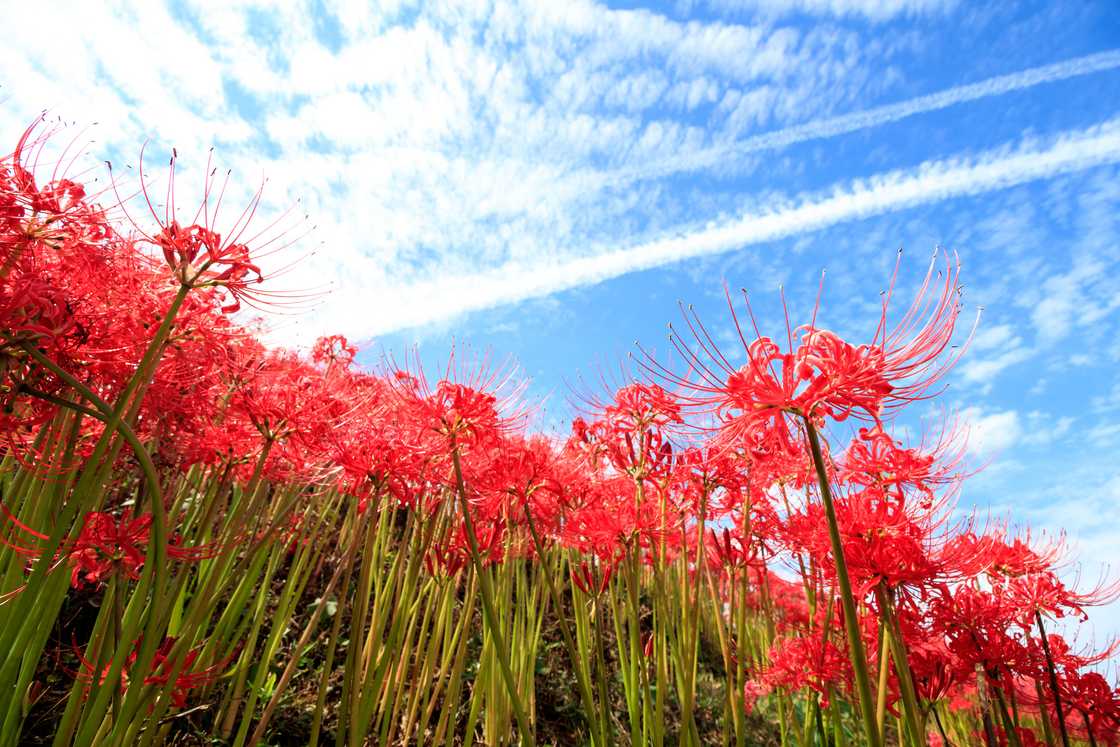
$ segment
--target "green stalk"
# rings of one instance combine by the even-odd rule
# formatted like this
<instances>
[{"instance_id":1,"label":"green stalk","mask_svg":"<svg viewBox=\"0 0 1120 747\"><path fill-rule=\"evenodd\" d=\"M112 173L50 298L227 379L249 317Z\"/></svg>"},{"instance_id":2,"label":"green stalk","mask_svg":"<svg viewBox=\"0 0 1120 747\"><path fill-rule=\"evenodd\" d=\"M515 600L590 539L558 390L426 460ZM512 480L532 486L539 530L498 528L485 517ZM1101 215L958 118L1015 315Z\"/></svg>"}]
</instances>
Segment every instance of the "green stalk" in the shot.
<instances>
[{"instance_id":1,"label":"green stalk","mask_svg":"<svg viewBox=\"0 0 1120 747\"><path fill-rule=\"evenodd\" d=\"M1043 730L1045 741L1049 747L1055 747L1055 743L1053 731L1049 716L1044 708L1039 708L1039 716ZM1035 684L1036 695L1040 704L1046 703L1041 682L1036 679Z\"/></svg>"},{"instance_id":2,"label":"green stalk","mask_svg":"<svg viewBox=\"0 0 1120 747\"><path fill-rule=\"evenodd\" d=\"M344 600L348 597L353 565L354 554L350 554L344 561L344 575L337 597L337 604L323 664L309 743L309 747L317 747L322 723L322 718L325 708L330 676L333 672L334 658L337 648L342 621L344 615ZM319 603L324 606L328 600L324 596Z\"/></svg>"},{"instance_id":3,"label":"green stalk","mask_svg":"<svg viewBox=\"0 0 1120 747\"><path fill-rule=\"evenodd\" d=\"M995 732L994 724L991 715L992 711L987 688L987 678L981 664L976 663L976 672L977 690L979 695L981 716L987 747L997 747L998 743Z\"/></svg>"},{"instance_id":4,"label":"green stalk","mask_svg":"<svg viewBox=\"0 0 1120 747\"><path fill-rule=\"evenodd\" d=\"M596 727L593 715L596 711L594 701L584 668L580 665L576 647L551 571L551 565L548 561L527 501L523 505L526 521L532 537L536 554L539 559L545 581L558 621L562 638L575 674L584 710L583 714L592 736L592 745L605 745L606 741L601 729Z\"/></svg>"},{"instance_id":5,"label":"green stalk","mask_svg":"<svg viewBox=\"0 0 1120 747\"><path fill-rule=\"evenodd\" d=\"M852 590L829 482L817 431L810 418L806 416L802 418L805 424L813 460L827 517L830 541L834 557L849 648L849 654L853 669L864 728L870 747L879 747L882 743L875 721L874 703L872 697L865 653L860 632L856 606Z\"/></svg>"},{"instance_id":6,"label":"green stalk","mask_svg":"<svg viewBox=\"0 0 1120 747\"><path fill-rule=\"evenodd\" d=\"M132 448L140 465L151 496L153 522L143 576L133 596L142 599L151 591L153 600L152 609L147 618L144 640L138 661L141 681L147 672L146 667L158 643L152 639L163 640L159 630L160 622L156 604L166 570L166 517L158 474L147 450L127 423L118 421L115 428ZM79 394L98 408L100 414L64 399L44 394L57 404L75 409L88 415L111 422L114 412L90 390L31 346L28 350L38 362L51 370ZM112 697L114 716L119 716L119 692L115 685L121 674L123 656L119 651L106 678L109 688L100 688L100 681L95 681L91 696L94 705L85 709L87 713L98 714L105 710L106 698ZM119 649L125 650L130 647L121 641L131 641L137 634L142 617L129 619L135 620L133 625L125 626L118 616L119 625L117 643ZM90 731L88 726L79 732L79 740ZM34 671L27 671L20 683L29 678ZM22 684L17 684L17 689L22 691Z\"/></svg>"},{"instance_id":7,"label":"green stalk","mask_svg":"<svg viewBox=\"0 0 1120 747\"><path fill-rule=\"evenodd\" d=\"M255 747L263 737L269 723L283 693L295 672L299 661L299 656L293 656L288 662L258 723L247 743L249 747ZM293 650L299 651L305 647L318 626L319 618L327 605L321 604L316 607ZM348 564L345 560L336 569L320 597L325 600L333 593ZM355 519L349 544L344 552L344 556L353 556L361 536L360 526L361 522Z\"/></svg>"},{"instance_id":8,"label":"green stalk","mask_svg":"<svg viewBox=\"0 0 1120 747\"><path fill-rule=\"evenodd\" d=\"M909 665L907 652L894 606L891 591L881 582L876 588L885 633L890 645L903 701L906 722L916 746L923 747L928 742L925 731L925 724L918 703L912 674Z\"/></svg>"},{"instance_id":9,"label":"green stalk","mask_svg":"<svg viewBox=\"0 0 1120 747\"><path fill-rule=\"evenodd\" d=\"M885 726L886 700L889 677L890 654L888 637L885 627L885 623L880 623L879 674L877 695L876 722L879 733L882 734Z\"/></svg>"},{"instance_id":10,"label":"green stalk","mask_svg":"<svg viewBox=\"0 0 1120 747\"><path fill-rule=\"evenodd\" d=\"M1035 616L1040 635L1040 639L1046 661L1050 688L1053 696L1059 729L1063 747L1069 747L1069 738L1064 715L1059 685L1056 670L1044 626L1043 619L1040 612L1036 610ZM1042 718L1046 718L1045 713Z\"/></svg>"},{"instance_id":11,"label":"green stalk","mask_svg":"<svg viewBox=\"0 0 1120 747\"><path fill-rule=\"evenodd\" d=\"M936 703L932 703L930 709L933 715L935 724L939 734L941 737L944 747L953 747L940 718L938 708Z\"/></svg>"},{"instance_id":12,"label":"green stalk","mask_svg":"<svg viewBox=\"0 0 1120 747\"><path fill-rule=\"evenodd\" d=\"M535 743L532 727L518 694L508 659L509 652L497 624L497 616L494 606L494 593L490 578L482 564L463 477L457 447L452 443L451 453L457 489L472 561L480 583L485 621L491 631L497 651L497 657L502 675L524 744L534 747Z\"/></svg>"}]
</instances>

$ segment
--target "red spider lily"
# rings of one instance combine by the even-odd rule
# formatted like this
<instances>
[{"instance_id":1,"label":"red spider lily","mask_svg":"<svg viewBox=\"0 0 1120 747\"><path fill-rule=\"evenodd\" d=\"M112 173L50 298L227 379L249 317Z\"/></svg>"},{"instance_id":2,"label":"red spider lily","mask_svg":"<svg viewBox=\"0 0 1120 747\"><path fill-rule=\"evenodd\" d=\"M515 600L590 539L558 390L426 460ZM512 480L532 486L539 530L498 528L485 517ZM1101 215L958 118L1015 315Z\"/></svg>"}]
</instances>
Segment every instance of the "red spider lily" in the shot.
<instances>
[{"instance_id":1,"label":"red spider lily","mask_svg":"<svg viewBox=\"0 0 1120 747\"><path fill-rule=\"evenodd\" d=\"M496 396L464 385L442 380L437 385L436 389L427 400L439 432L451 438L468 442L484 440L487 434L496 429L500 421L496 406Z\"/></svg>"},{"instance_id":2,"label":"red spider lily","mask_svg":"<svg viewBox=\"0 0 1120 747\"><path fill-rule=\"evenodd\" d=\"M722 569L743 568L759 565L761 549L758 543L744 541L738 531L733 532L731 528L726 527L720 531L713 529L709 531L711 539L709 543L715 566Z\"/></svg>"},{"instance_id":3,"label":"red spider lily","mask_svg":"<svg viewBox=\"0 0 1120 747\"><path fill-rule=\"evenodd\" d=\"M80 668L77 672L67 671L81 681L87 683L85 693L88 697L89 687L96 680L97 685L104 685L108 677L112 667L111 661L106 663L101 670L97 672L97 665L84 656L78 646L75 643L72 647L75 656L79 662ZM120 673L119 688L122 695L127 691L129 680L128 667L137 658L134 650L126 660L125 664Z\"/></svg>"},{"instance_id":4,"label":"red spider lily","mask_svg":"<svg viewBox=\"0 0 1120 747\"><path fill-rule=\"evenodd\" d=\"M177 639L169 636L161 644L155 653L149 668L150 674L144 678L145 685L154 685L166 690L170 684L170 692L173 704L178 708L184 708L190 691L210 684L219 678L222 670L233 660L233 652L227 658L202 669L192 669L203 650L202 646L191 649L184 654L181 669L172 681L171 676L177 663L169 657ZM137 656L133 654L132 662Z\"/></svg>"},{"instance_id":5,"label":"red spider lily","mask_svg":"<svg viewBox=\"0 0 1120 747\"><path fill-rule=\"evenodd\" d=\"M142 684L156 687L169 692L175 708L185 709L190 691L211 684L219 678L223 669L232 661L232 656L203 669L192 669L203 650L202 645L186 652L179 672L172 681L172 673L176 665L175 660L169 658L177 638L168 636L160 645L154 654ZM75 675L78 679L91 683L95 678L103 685L112 665L107 665L100 673L96 672L97 667L75 647L74 652L82 669ZM119 691L124 695L130 685L130 673L135 667L139 655L140 641L137 641L126 659L120 675Z\"/></svg>"},{"instance_id":6,"label":"red spider lily","mask_svg":"<svg viewBox=\"0 0 1120 747\"><path fill-rule=\"evenodd\" d=\"M59 169L67 165L61 160L43 184L37 181L35 172L45 136L33 138L37 127L27 129L12 155L0 159L0 213L3 229L0 233L0 347L3 358L4 405L10 416L18 409L28 425L40 422L41 418L28 416L27 408L15 408L14 397L29 388L55 395L58 389L49 376L23 363L27 355L17 347L22 343L33 343L37 348L61 359L68 358L89 339L88 308L85 299L94 289L88 271L119 246L102 211L91 204L82 186L60 175Z\"/></svg>"},{"instance_id":7,"label":"red spider lily","mask_svg":"<svg viewBox=\"0 0 1120 747\"><path fill-rule=\"evenodd\" d=\"M671 425L683 423L680 405L669 393L656 384L648 384L634 383L621 388L616 392L614 400L604 408L604 418L612 430L642 431L650 427L663 428Z\"/></svg>"},{"instance_id":8,"label":"red spider lily","mask_svg":"<svg viewBox=\"0 0 1120 747\"><path fill-rule=\"evenodd\" d=\"M343 335L332 335L331 336L321 337L317 340L312 351L312 358L314 362L330 367L339 366L347 369L352 363L358 351L357 347L350 344Z\"/></svg>"},{"instance_id":9,"label":"red spider lily","mask_svg":"<svg viewBox=\"0 0 1120 747\"><path fill-rule=\"evenodd\" d=\"M623 387L616 392L613 400L605 404L596 404L591 423L577 417L572 424L572 437L569 441L569 447L584 454L590 466L598 469L603 459L618 472L627 474L639 481L649 478L663 478L671 471L673 464L673 448L669 438L670 431L683 423L680 406L673 396L655 384L647 385L634 383Z\"/></svg>"},{"instance_id":10,"label":"red spider lily","mask_svg":"<svg viewBox=\"0 0 1120 747\"><path fill-rule=\"evenodd\" d=\"M58 563L65 562L71 566L71 587L80 588L85 584L100 584L119 572L124 579L139 580L146 557L152 519L148 512L131 518L126 513L118 516L108 512L91 512L85 516L80 534L57 553ZM168 557L182 561L193 562L215 555L217 551L214 546L186 546L170 543L167 549ZM49 536L28 527L3 506L4 516L14 527L34 540L47 541ZM3 544L34 561L41 555L39 548L5 538Z\"/></svg>"},{"instance_id":11,"label":"red spider lily","mask_svg":"<svg viewBox=\"0 0 1120 747\"><path fill-rule=\"evenodd\" d=\"M727 360L694 313L684 315L696 347L686 345L676 333L670 339L691 370L685 376L672 372L647 353L642 364L649 372L681 388L683 401L692 409L715 414L725 427L734 427L737 433L747 432L785 412L820 420L827 417L839 421L854 415L878 422L883 413L925 397L959 358L964 348L946 357L961 307L956 300L958 267L946 256L942 283L933 283L936 257L915 300L896 325L888 331L887 314L891 293L886 293L879 322L871 343L853 345L816 325L815 311L811 322L797 329L797 346L794 331L789 329L790 350L784 351L771 338L760 335L748 342L728 297L729 307L748 358L746 365L734 368Z\"/></svg>"},{"instance_id":12,"label":"red spider lily","mask_svg":"<svg viewBox=\"0 0 1120 747\"><path fill-rule=\"evenodd\" d=\"M513 371L491 370L486 359L473 366L458 361L453 351L443 374L433 389L417 363L415 373L407 370L393 370L387 379L399 401L400 411L416 429L414 436L416 446L447 455L450 446L462 453L465 449L490 446L504 436L517 432L524 426L527 413L519 402L523 386L513 382Z\"/></svg>"},{"instance_id":13,"label":"red spider lily","mask_svg":"<svg viewBox=\"0 0 1120 747\"><path fill-rule=\"evenodd\" d=\"M572 449L581 452L591 468L597 468L606 463L619 472L640 480L650 477L665 477L672 465L672 446L660 428L645 428L634 430L620 428L605 419L588 423L581 418L576 418L572 424L572 438L569 443Z\"/></svg>"},{"instance_id":14,"label":"red spider lily","mask_svg":"<svg viewBox=\"0 0 1120 747\"><path fill-rule=\"evenodd\" d=\"M917 631L910 629L905 632L907 640L912 642L908 647L910 656L909 663L914 679L915 690L921 700L932 703L944 699L947 694L961 683L958 670L953 666L952 654L942 641L931 636L923 635L924 631Z\"/></svg>"},{"instance_id":15,"label":"red spider lily","mask_svg":"<svg viewBox=\"0 0 1120 747\"><path fill-rule=\"evenodd\" d=\"M144 167L144 153L142 148L139 163L140 191L149 214L158 227L153 231L146 231L129 215L130 221L143 240L156 247L178 284L187 289L215 289L228 296L230 300L221 306L222 313L236 312L244 301L257 304L276 301L278 294L258 289L263 279L259 261L262 256L284 251L300 238L286 239L288 229L282 227L291 215L285 212L260 230L250 233L250 227L260 207L264 184L253 194L246 206L223 233L218 229L218 221L228 185L228 173L220 186L216 180L217 171L207 159L202 200L191 219L182 224L179 219L176 192L177 152L173 149L168 168L168 181L162 209L153 201ZM126 202L117 193L121 208L128 215Z\"/></svg>"},{"instance_id":16,"label":"red spider lily","mask_svg":"<svg viewBox=\"0 0 1120 747\"><path fill-rule=\"evenodd\" d=\"M469 553L466 547L452 547L448 545L434 545L424 557L424 565L429 575L435 577L440 575L453 576L471 564Z\"/></svg>"},{"instance_id":17,"label":"red spider lily","mask_svg":"<svg viewBox=\"0 0 1120 747\"><path fill-rule=\"evenodd\" d=\"M1063 680L1063 705L1073 713L1079 714L1081 718L1071 718L1068 722L1075 725L1075 733L1080 732L1087 739L1090 733L1098 744L1115 744L1120 738L1120 688L1111 687L1105 677L1098 672L1092 671L1077 672L1067 672Z\"/></svg>"},{"instance_id":18,"label":"red spider lily","mask_svg":"<svg viewBox=\"0 0 1120 747\"><path fill-rule=\"evenodd\" d=\"M454 575L460 570L469 566L471 562L470 550L464 524L459 523L451 533L441 542L435 542L424 559L425 566L431 575L437 575L441 572L447 575ZM488 522L478 526L476 521L479 555L484 564L493 565L500 563L505 557L504 541L506 537L507 527L502 521Z\"/></svg>"},{"instance_id":19,"label":"red spider lily","mask_svg":"<svg viewBox=\"0 0 1120 747\"><path fill-rule=\"evenodd\" d=\"M762 674L760 680L769 690L779 688L794 691L807 687L817 692L821 699L821 706L827 708L832 695L846 693L852 676L848 658L832 641L816 637L788 637L776 641L769 654L769 664Z\"/></svg>"},{"instance_id":20,"label":"red spider lily","mask_svg":"<svg viewBox=\"0 0 1120 747\"><path fill-rule=\"evenodd\" d=\"M1023 635L1015 632L1015 611L999 597L969 584L961 584L954 590L943 586L931 600L929 610L933 628L944 636L956 667L956 675L962 680L972 677L976 666L980 665L989 676L1000 671L1036 671L1032 654Z\"/></svg>"},{"instance_id":21,"label":"red spider lily","mask_svg":"<svg viewBox=\"0 0 1120 747\"><path fill-rule=\"evenodd\" d=\"M72 569L72 586L78 588L84 583L97 584L119 571L125 578L138 579L145 559L145 546L149 539L151 516L147 514L132 518L122 514L119 518L104 512L88 513L82 529L68 555Z\"/></svg>"},{"instance_id":22,"label":"red spider lily","mask_svg":"<svg viewBox=\"0 0 1120 747\"><path fill-rule=\"evenodd\" d=\"M472 505L482 518L502 518L513 524L522 524L531 519L534 531L542 541L546 541L554 534L567 503L569 481L577 479L571 461L559 458L550 441L542 438L526 438L512 433L485 448L476 448L463 468L465 480L470 487Z\"/></svg>"},{"instance_id":23,"label":"red spider lily","mask_svg":"<svg viewBox=\"0 0 1120 747\"><path fill-rule=\"evenodd\" d=\"M43 123L39 119L25 130L12 153L0 158L0 225L4 230L4 237L0 244L5 268L10 270L13 251L19 253L22 246L39 242L58 247L77 232L87 238L97 235L104 236L103 213L92 204L85 186L67 177L66 173L73 164L80 152L68 161L69 146L54 162L54 166L44 178L38 178L45 145L56 132L53 128L40 129ZM90 231L91 224L99 230Z\"/></svg>"},{"instance_id":24,"label":"red spider lily","mask_svg":"<svg viewBox=\"0 0 1120 747\"><path fill-rule=\"evenodd\" d=\"M610 562L623 548L637 544L641 548L650 549L678 541L678 534L665 524L658 495L652 490L639 501L635 483L631 478L620 476L604 476L591 485L586 493L573 503L565 513L565 520L560 534L564 544L595 555L605 562Z\"/></svg>"},{"instance_id":25,"label":"red spider lily","mask_svg":"<svg viewBox=\"0 0 1120 747\"><path fill-rule=\"evenodd\" d=\"M1019 624L1027 630L1035 626L1036 613L1059 618L1072 614L1084 621L1088 617L1084 608L1108 604L1120 597L1120 582L1106 583L1103 578L1094 588L1084 591L1077 591L1061 581L1056 572L1063 548L1061 541L1043 543L1037 548L1027 540L1016 538L1009 542L998 535L985 538L977 543L982 549L986 562L984 570L993 590L1014 613Z\"/></svg>"},{"instance_id":26,"label":"red spider lily","mask_svg":"<svg viewBox=\"0 0 1120 747\"><path fill-rule=\"evenodd\" d=\"M935 488L957 483L960 478L954 471L964 452L958 445L952 454L946 455L952 441L944 439L930 452L905 448L880 427L872 429L861 429L844 454L841 470L842 478L852 484L865 488L876 488L890 491L904 502L906 493L912 490L919 493L926 510L932 509Z\"/></svg>"},{"instance_id":27,"label":"red spider lily","mask_svg":"<svg viewBox=\"0 0 1120 747\"><path fill-rule=\"evenodd\" d=\"M236 311L240 305L239 297L250 283L260 283L263 279L257 266L250 261L248 247L242 244L223 243L221 235L202 226L194 225L184 228L172 219L154 238L175 277L184 287L197 288L221 286L229 290L235 299L232 303L223 307L223 311Z\"/></svg>"},{"instance_id":28,"label":"red spider lily","mask_svg":"<svg viewBox=\"0 0 1120 747\"><path fill-rule=\"evenodd\" d=\"M580 565L578 569L574 567L570 569L571 578L574 585L587 595L597 597L604 593L608 587L613 573L613 565L607 564L596 568L584 561Z\"/></svg>"},{"instance_id":29,"label":"red spider lily","mask_svg":"<svg viewBox=\"0 0 1120 747\"><path fill-rule=\"evenodd\" d=\"M996 582L1005 578L1011 578L1028 574L1045 572L1054 567L1061 555L1061 542L1049 543L1040 548L1037 544L1030 541L1030 537L1024 538L1014 537L1010 542L996 533L979 538L968 536L962 538L976 543L990 559L986 572L989 580Z\"/></svg>"}]
</instances>

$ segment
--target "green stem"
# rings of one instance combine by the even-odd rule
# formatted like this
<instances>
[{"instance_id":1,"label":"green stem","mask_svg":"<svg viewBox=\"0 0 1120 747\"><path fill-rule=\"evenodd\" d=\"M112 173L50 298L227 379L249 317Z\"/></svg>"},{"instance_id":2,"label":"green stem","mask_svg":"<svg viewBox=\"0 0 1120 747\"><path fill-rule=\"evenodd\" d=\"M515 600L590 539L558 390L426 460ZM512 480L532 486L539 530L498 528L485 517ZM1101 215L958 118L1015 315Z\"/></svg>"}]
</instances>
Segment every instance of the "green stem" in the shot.
<instances>
[{"instance_id":1,"label":"green stem","mask_svg":"<svg viewBox=\"0 0 1120 747\"><path fill-rule=\"evenodd\" d=\"M543 574L557 617L562 637L568 652L585 710L584 716L593 737L593 744L606 745L605 740L598 725L594 721L595 706L590 687L584 676L584 669L580 666L576 645L572 636L551 571L551 566L544 554L544 548L530 510L528 500L524 504L524 511L526 519Z\"/></svg>"},{"instance_id":2,"label":"green stem","mask_svg":"<svg viewBox=\"0 0 1120 747\"><path fill-rule=\"evenodd\" d=\"M255 747L262 739L273 714L300 661L299 655L292 655L275 687L272 696L266 705L258 723L247 743L248 747ZM322 602L317 605L294 648L293 652L298 652L305 648L318 625L319 620L326 607L326 603L343 575L348 572L349 562L345 561L338 565L320 596ZM346 549L344 557L352 558L362 535L360 521L356 514L349 545Z\"/></svg>"},{"instance_id":3,"label":"green stem","mask_svg":"<svg viewBox=\"0 0 1120 747\"><path fill-rule=\"evenodd\" d=\"M872 696L865 653L860 632L856 606L852 590L827 473L816 428L809 417L803 417L827 518L830 540L834 557L849 648L849 653L854 672L860 708L866 734L870 747L879 747L882 743L875 721L875 708Z\"/></svg>"},{"instance_id":4,"label":"green stem","mask_svg":"<svg viewBox=\"0 0 1120 747\"><path fill-rule=\"evenodd\" d=\"M1054 701L1058 724L1063 747L1069 747L1069 738L1065 720L1057 675L1042 617L1040 612L1036 610L1035 615L1037 625L1039 630L1041 643L1047 664L1049 682Z\"/></svg>"},{"instance_id":5,"label":"green stem","mask_svg":"<svg viewBox=\"0 0 1120 747\"><path fill-rule=\"evenodd\" d=\"M876 589L886 636L890 645L904 707L906 723L916 744L920 747L926 743L925 729L918 703L911 670L908 661L908 654L895 610L891 590L881 582Z\"/></svg>"},{"instance_id":6,"label":"green stem","mask_svg":"<svg viewBox=\"0 0 1120 747\"><path fill-rule=\"evenodd\" d=\"M519 696L509 662L509 650L506 646L497 621L497 616L494 606L494 592L490 578L482 564L462 472L457 446L452 442L451 453L457 490L463 515L463 519L472 561L480 583L485 620L493 638L501 673L505 684L524 744L530 747L535 747L535 739L529 719Z\"/></svg>"},{"instance_id":7,"label":"green stem","mask_svg":"<svg viewBox=\"0 0 1120 747\"><path fill-rule=\"evenodd\" d=\"M129 425L116 417L117 413L88 387L60 367L29 343L25 343L24 348L37 362L50 370L81 396L101 412L106 430L113 428L122 435L131 447L144 475L150 494L153 519L151 529L151 536L146 561L153 569L152 587L157 595L167 564L167 519L158 472L146 448ZM58 403L70 406L75 404L60 398L51 398ZM157 622L158 616L153 612L149 619ZM94 415L84 408L78 410ZM147 630L151 635L155 630Z\"/></svg>"},{"instance_id":8,"label":"green stem","mask_svg":"<svg viewBox=\"0 0 1120 747\"><path fill-rule=\"evenodd\" d=\"M945 747L954 747L948 736L940 718L936 703L931 704L931 711L933 715L936 727L941 737Z\"/></svg>"}]
</instances>

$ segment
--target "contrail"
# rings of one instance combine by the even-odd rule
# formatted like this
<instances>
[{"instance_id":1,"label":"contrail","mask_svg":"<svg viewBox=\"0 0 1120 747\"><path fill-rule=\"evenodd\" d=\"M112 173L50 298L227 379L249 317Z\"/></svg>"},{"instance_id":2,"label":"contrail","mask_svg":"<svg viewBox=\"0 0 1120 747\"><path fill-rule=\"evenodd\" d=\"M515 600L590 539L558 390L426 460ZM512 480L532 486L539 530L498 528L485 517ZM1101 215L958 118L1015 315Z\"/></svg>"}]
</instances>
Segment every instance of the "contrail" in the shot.
<instances>
[{"instance_id":1,"label":"contrail","mask_svg":"<svg viewBox=\"0 0 1120 747\"><path fill-rule=\"evenodd\" d=\"M443 278L384 293L377 313L366 316L366 329L354 330L356 337L369 337L451 318L462 313L510 304L701 256L707 256L820 230L831 226L955 198L973 196L1120 161L1120 117L1091 128L1067 132L1041 143L1033 139L1016 148L1004 147L979 156L926 162L915 169L890 171L837 186L798 201L775 202L770 209L748 213L719 225L689 226L649 242L584 257L558 261L508 265L467 276Z\"/></svg>"},{"instance_id":2,"label":"contrail","mask_svg":"<svg viewBox=\"0 0 1120 747\"><path fill-rule=\"evenodd\" d=\"M804 142L832 137L887 124L920 114L944 109L959 104L1030 88L1038 85L1120 68L1120 49L1102 52L988 79L899 102L757 135L725 146L709 148L681 157L648 163L639 168L618 170L607 175L602 186L617 186L683 172L700 170L725 162L730 158L760 152L780 149Z\"/></svg>"}]
</instances>

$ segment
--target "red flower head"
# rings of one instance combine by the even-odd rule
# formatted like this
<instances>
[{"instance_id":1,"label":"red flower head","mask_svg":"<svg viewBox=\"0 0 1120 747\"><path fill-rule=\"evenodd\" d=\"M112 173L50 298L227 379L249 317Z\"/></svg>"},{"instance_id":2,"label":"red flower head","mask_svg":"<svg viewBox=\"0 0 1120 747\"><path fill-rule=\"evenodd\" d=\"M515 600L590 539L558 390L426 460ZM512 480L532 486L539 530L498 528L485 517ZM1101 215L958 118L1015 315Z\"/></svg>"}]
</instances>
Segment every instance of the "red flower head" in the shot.
<instances>
[{"instance_id":1,"label":"red flower head","mask_svg":"<svg viewBox=\"0 0 1120 747\"><path fill-rule=\"evenodd\" d=\"M143 679L144 685L151 685L169 691L175 708L184 709L190 691L210 684L219 678L221 671L232 660L232 656L203 669L192 669L203 650L201 646L186 652L179 672L172 682L172 673L177 662L169 657L177 638L167 637L153 655L147 674ZM97 666L79 651L74 649L82 669L76 675L79 680L91 682L96 678L103 685L112 665L108 665L99 673L95 672ZM126 659L120 675L120 690L122 694L127 691L139 655L140 641L138 640Z\"/></svg>"},{"instance_id":2,"label":"red flower head","mask_svg":"<svg viewBox=\"0 0 1120 747\"><path fill-rule=\"evenodd\" d=\"M185 708L190 691L210 684L219 678L222 670L232 660L233 654L223 660L202 669L193 668L203 650L202 645L186 652L179 672L172 681L171 677L176 665L175 659L169 658L177 638L167 637L154 654L148 674L144 679L145 685L154 685L170 691L172 701L176 708ZM131 663L135 662L136 655L134 652Z\"/></svg>"},{"instance_id":3,"label":"red flower head","mask_svg":"<svg viewBox=\"0 0 1120 747\"><path fill-rule=\"evenodd\" d=\"M514 382L512 370L491 370L484 358L477 367L457 363L454 350L443 375L433 390L417 362L414 371L393 371L391 382L402 406L402 412L424 435L419 437L430 440L431 434L437 434L439 443L430 445L446 455L448 445L457 448L489 445L503 436L519 431L525 424L525 412L519 401L523 386Z\"/></svg>"},{"instance_id":4,"label":"red flower head","mask_svg":"<svg viewBox=\"0 0 1120 747\"><path fill-rule=\"evenodd\" d=\"M138 579L144 562L152 517L147 514L134 518L123 515L119 518L105 512L95 512L87 515L82 530L69 554L72 570L72 585L76 588L85 583L100 583L118 570L127 578Z\"/></svg>"},{"instance_id":5,"label":"red flower head","mask_svg":"<svg viewBox=\"0 0 1120 747\"><path fill-rule=\"evenodd\" d=\"M226 294L230 299L220 307L223 312L236 312L244 300L258 304L276 300L276 294L263 291L256 287L263 280L259 262L262 256L282 251L293 244L296 239L285 239L288 229L280 227L290 218L288 211L262 229L250 232L250 226L261 204L263 185L254 193L245 207L223 234L218 228L218 218L228 184L228 173L220 186L216 182L216 170L208 159L201 203L189 221L180 223L176 204L175 175L178 158L173 148L169 166L168 184L162 208L158 208L149 192L142 149L140 159L140 191L150 214L157 224L157 231L144 231L135 220L131 222L143 239L155 246L180 286L193 289L212 288ZM120 200L123 209L126 201Z\"/></svg>"},{"instance_id":6,"label":"red flower head","mask_svg":"<svg viewBox=\"0 0 1120 747\"><path fill-rule=\"evenodd\" d=\"M792 692L807 686L821 695L821 707L828 707L830 693L847 691L852 675L849 660L832 641L815 636L789 637L777 640L771 648L769 656L769 665L763 673L762 682L769 689L779 688Z\"/></svg>"},{"instance_id":7,"label":"red flower head","mask_svg":"<svg viewBox=\"0 0 1120 747\"><path fill-rule=\"evenodd\" d=\"M331 368L338 366L344 369L349 367L353 361L358 351L357 347L350 344L343 335L332 335L331 336L321 337L317 340L312 351L312 358L314 362Z\"/></svg>"},{"instance_id":8,"label":"red flower head","mask_svg":"<svg viewBox=\"0 0 1120 747\"><path fill-rule=\"evenodd\" d=\"M886 294L879 323L871 342L856 346L817 326L815 311L810 323L788 331L789 351L785 351L773 340L760 334L748 343L733 307L730 311L747 356L747 364L736 368L725 357L694 313L684 315L696 345L685 344L675 333L670 339L690 368L689 374L681 377L646 355L644 365L650 372L682 388L685 403L702 412L715 415L727 427L742 435L784 412L817 420L828 418L840 421L854 415L878 423L884 412L929 395L929 391L959 358L960 352L944 356L952 340L960 307L957 301L957 269L946 254L943 283L934 284L934 263L913 303L893 329L886 329L890 291Z\"/></svg>"}]
</instances>

